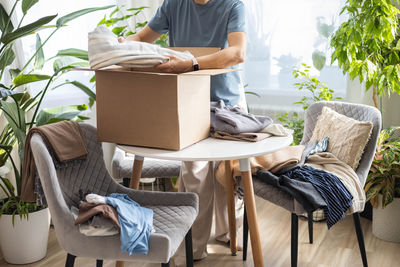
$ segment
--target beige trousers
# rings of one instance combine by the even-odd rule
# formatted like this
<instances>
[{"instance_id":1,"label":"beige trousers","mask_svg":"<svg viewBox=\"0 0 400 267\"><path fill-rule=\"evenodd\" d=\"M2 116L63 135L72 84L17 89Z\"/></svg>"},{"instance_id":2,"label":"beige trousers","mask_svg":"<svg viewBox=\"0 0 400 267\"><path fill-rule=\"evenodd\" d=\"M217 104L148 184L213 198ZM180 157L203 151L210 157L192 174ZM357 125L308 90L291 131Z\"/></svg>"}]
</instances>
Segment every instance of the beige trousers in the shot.
<instances>
[{"instance_id":1,"label":"beige trousers","mask_svg":"<svg viewBox=\"0 0 400 267\"><path fill-rule=\"evenodd\" d=\"M203 161L195 162L182 162L181 171L179 179L179 192L193 192L199 195L199 213L192 227L192 234L194 259L201 259L207 256L207 243L210 237L212 224L213 211L215 205L215 233L216 239L225 242L229 242L229 229L225 189L215 178L215 170L218 163ZM243 208L242 201L236 198L237 207L236 214L237 228L241 225L243 213Z\"/></svg>"}]
</instances>

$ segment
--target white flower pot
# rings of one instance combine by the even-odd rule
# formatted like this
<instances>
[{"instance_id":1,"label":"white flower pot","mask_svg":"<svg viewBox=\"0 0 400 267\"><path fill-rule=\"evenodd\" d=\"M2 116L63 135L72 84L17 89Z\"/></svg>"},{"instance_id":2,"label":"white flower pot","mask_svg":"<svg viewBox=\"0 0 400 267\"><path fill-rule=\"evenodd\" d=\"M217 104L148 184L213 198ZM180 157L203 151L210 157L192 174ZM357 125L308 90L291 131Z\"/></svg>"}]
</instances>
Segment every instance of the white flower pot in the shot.
<instances>
[{"instance_id":1,"label":"white flower pot","mask_svg":"<svg viewBox=\"0 0 400 267\"><path fill-rule=\"evenodd\" d=\"M373 209L372 231L375 236L386 241L395 242L400 242L400 198L394 198L394 201L388 205L384 208L383 210L381 206L382 200L382 196L379 194L378 207Z\"/></svg>"},{"instance_id":2,"label":"white flower pot","mask_svg":"<svg viewBox=\"0 0 400 267\"><path fill-rule=\"evenodd\" d=\"M25 218L21 220L19 216L15 216L14 228L12 224L12 215L2 215L0 218L0 247L5 261L12 264L25 264L35 262L42 259L46 256L49 231L50 221L50 216L49 209L48 208L31 213L29 213L29 218L27 221Z\"/></svg>"}]
</instances>

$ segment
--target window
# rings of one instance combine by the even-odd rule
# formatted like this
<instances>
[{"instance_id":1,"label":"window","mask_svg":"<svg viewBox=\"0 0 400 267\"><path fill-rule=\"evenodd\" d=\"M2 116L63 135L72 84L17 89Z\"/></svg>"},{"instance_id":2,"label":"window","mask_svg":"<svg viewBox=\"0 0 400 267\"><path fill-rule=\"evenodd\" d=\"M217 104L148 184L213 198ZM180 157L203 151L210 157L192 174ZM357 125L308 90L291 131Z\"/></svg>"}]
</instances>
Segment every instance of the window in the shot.
<instances>
[{"instance_id":1,"label":"window","mask_svg":"<svg viewBox=\"0 0 400 267\"><path fill-rule=\"evenodd\" d=\"M283 0L279 1L267 0L242 0L246 4L247 34L248 42L247 57L243 67L243 81L247 84L246 91L252 91L261 95L262 99L252 96L247 97L249 104L256 102L266 104L284 104L288 105L300 98L300 93L293 85L295 81L292 75L293 67L298 66L303 62L313 67L313 74L317 75L322 82L326 82L327 86L343 97L345 96L346 86L346 80L341 71L336 65L330 66L330 58L329 37L340 24L342 18L338 17L344 0ZM314 66L321 67L324 56L327 62L319 72ZM315 54L314 58L315 64L313 65L313 53Z\"/></svg>"}]
</instances>

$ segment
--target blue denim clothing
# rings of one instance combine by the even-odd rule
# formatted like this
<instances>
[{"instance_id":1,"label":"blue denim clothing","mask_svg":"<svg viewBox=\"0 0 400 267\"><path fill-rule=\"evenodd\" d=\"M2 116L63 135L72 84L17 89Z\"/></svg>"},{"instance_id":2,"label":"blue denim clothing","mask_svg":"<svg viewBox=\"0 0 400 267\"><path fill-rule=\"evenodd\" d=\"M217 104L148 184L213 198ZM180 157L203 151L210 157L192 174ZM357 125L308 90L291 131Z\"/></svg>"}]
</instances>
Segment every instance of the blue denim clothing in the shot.
<instances>
[{"instance_id":1,"label":"blue denim clothing","mask_svg":"<svg viewBox=\"0 0 400 267\"><path fill-rule=\"evenodd\" d=\"M245 32L245 11L244 4L239 0L212 0L203 5L196 4L193 0L164 0L154 16L149 22L148 25L151 29L159 33L169 33L170 47L218 47L222 49L228 47L227 35L232 32ZM229 72L231 73L222 74L211 77L211 101L223 100L228 105L234 106L242 101L241 97L244 90L239 72ZM232 66L233 69L241 69L241 66Z\"/></svg>"},{"instance_id":2,"label":"blue denim clothing","mask_svg":"<svg viewBox=\"0 0 400 267\"><path fill-rule=\"evenodd\" d=\"M109 197L105 197L106 201L106 204L113 206L118 212L118 218L121 228L120 232L121 246L121 252L128 252L129 255L136 254L148 254L148 241L153 224L153 210L141 207L140 205L132 200L125 194L112 193Z\"/></svg>"},{"instance_id":3,"label":"blue denim clothing","mask_svg":"<svg viewBox=\"0 0 400 267\"><path fill-rule=\"evenodd\" d=\"M327 218L327 223L328 229L331 227L341 219L345 217L345 213L350 206L352 206L352 201L353 197L351 194L339 179L339 178L334 175L329 173L322 170L316 169L309 166L305 166L296 168L285 173L285 175L293 179L310 182L320 194L325 201L327 206L324 210L325 217Z\"/></svg>"}]
</instances>

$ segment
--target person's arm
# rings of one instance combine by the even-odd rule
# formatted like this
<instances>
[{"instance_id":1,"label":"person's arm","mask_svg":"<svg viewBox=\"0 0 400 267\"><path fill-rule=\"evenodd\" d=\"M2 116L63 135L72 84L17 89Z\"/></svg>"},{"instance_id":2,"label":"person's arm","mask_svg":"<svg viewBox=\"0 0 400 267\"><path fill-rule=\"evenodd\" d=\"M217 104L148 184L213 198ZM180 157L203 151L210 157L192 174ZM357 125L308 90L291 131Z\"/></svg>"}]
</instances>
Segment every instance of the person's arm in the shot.
<instances>
[{"instance_id":1,"label":"person's arm","mask_svg":"<svg viewBox=\"0 0 400 267\"><path fill-rule=\"evenodd\" d=\"M156 40L161 36L161 33L159 33L153 30L148 26L146 25L142 30L135 34L128 36L126 39L122 37L119 37L118 40L120 42L124 42L125 40L132 41L136 41L143 42L152 43Z\"/></svg>"},{"instance_id":2,"label":"person's arm","mask_svg":"<svg viewBox=\"0 0 400 267\"><path fill-rule=\"evenodd\" d=\"M232 32L227 35L228 43L228 47L218 52L209 55L198 57L196 58L199 65L199 69L207 69L224 68L241 63L243 62L246 54L246 36L244 32ZM154 67L159 70L164 72L179 73L191 71L193 70L193 65L192 60L183 60L174 56L170 56L170 60L167 62Z\"/></svg>"}]
</instances>

